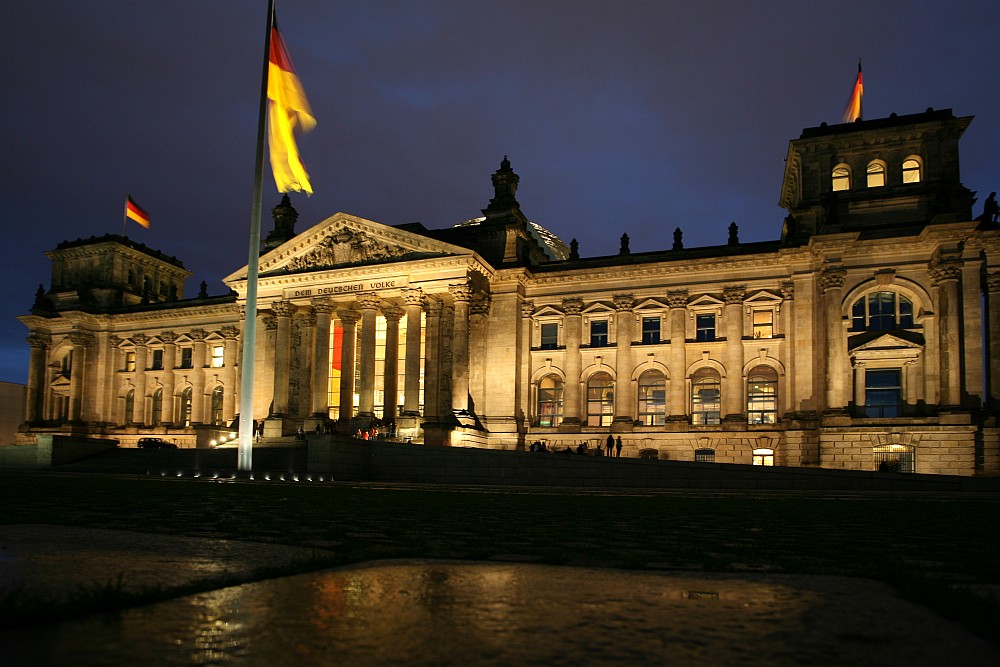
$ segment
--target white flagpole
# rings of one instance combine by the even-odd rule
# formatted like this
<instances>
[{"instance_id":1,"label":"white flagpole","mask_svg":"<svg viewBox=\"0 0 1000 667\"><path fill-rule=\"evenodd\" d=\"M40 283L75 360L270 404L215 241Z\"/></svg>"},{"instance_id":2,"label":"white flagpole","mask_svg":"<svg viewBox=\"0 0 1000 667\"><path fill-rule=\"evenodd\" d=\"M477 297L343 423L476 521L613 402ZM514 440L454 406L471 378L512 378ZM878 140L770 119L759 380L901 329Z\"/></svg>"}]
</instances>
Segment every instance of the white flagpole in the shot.
<instances>
[{"instance_id":1,"label":"white flagpole","mask_svg":"<svg viewBox=\"0 0 1000 667\"><path fill-rule=\"evenodd\" d=\"M252 448L254 433L253 407L254 365L256 338L258 263L260 248L260 238L265 131L270 43L274 16L274 0L269 0L260 100L258 131L248 259L248 268L241 368L238 471L252 471Z\"/></svg>"}]
</instances>

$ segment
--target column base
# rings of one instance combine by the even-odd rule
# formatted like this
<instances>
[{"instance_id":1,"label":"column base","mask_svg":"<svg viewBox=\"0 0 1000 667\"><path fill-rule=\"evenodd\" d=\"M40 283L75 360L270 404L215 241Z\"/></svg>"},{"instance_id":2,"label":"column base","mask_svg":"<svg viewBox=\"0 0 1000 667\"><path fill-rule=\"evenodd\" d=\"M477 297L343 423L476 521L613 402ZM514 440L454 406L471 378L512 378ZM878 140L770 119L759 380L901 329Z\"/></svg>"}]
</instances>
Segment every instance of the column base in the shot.
<instances>
[{"instance_id":1,"label":"column base","mask_svg":"<svg viewBox=\"0 0 1000 667\"><path fill-rule=\"evenodd\" d=\"M612 433L633 432L635 423L631 417L626 416L624 417L615 417L611 425L610 430Z\"/></svg>"}]
</instances>

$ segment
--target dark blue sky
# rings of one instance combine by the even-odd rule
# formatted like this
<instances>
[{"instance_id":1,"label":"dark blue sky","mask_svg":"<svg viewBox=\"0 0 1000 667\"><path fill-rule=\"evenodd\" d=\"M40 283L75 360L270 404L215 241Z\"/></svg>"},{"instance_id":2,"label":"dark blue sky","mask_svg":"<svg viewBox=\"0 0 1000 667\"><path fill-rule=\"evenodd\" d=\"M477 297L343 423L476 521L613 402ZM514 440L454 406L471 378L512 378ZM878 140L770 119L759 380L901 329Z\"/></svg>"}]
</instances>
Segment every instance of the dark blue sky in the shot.
<instances>
[{"instance_id":1,"label":"dark blue sky","mask_svg":"<svg viewBox=\"0 0 1000 667\"><path fill-rule=\"evenodd\" d=\"M293 196L301 231L340 210L390 225L416 221L436 229L476 216L492 195L490 176L506 154L521 179L518 198L526 215L569 241L577 237L583 257L617 253L620 234L628 232L633 253L668 248L678 226L688 247L726 243L728 223L737 221L742 241L777 239L784 213L777 205L787 143L806 127L839 122L862 57L866 85L865 118L951 107L957 115L976 116L962 144L962 181L982 199L1000 186L1000 4L994 0L839 2L729 0L432 2L360 0L277 0L280 26L319 123L300 143L316 189L313 197ZM129 191L154 220L150 231L129 223L128 236L179 258L195 274L186 287L191 296L205 279L212 295L225 292L220 279L246 263L266 1L34 0L7 7L1 63L4 103L0 129L2 208L8 242L0 266L0 380L24 382L27 374L26 328L14 318L29 311L38 283L49 285L50 261L42 254L64 240L121 232L125 191ZM263 197L266 211L280 200L268 173Z\"/></svg>"}]
</instances>

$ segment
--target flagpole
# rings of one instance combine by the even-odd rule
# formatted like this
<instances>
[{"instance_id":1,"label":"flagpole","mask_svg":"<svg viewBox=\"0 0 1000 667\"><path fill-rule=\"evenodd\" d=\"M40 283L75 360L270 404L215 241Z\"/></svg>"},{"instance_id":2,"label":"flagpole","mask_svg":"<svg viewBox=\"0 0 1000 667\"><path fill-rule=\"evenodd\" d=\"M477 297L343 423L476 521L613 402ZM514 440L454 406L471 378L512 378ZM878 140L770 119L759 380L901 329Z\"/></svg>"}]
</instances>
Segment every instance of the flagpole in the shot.
<instances>
[{"instance_id":1,"label":"flagpole","mask_svg":"<svg viewBox=\"0 0 1000 667\"><path fill-rule=\"evenodd\" d=\"M270 45L274 13L274 0L268 0L268 8L259 111L254 184L252 199L251 223L248 258L248 268L241 368L238 471L252 471L252 446L254 434L253 407L254 365L256 334L258 273L262 200L262 189L268 76Z\"/></svg>"},{"instance_id":2,"label":"flagpole","mask_svg":"<svg viewBox=\"0 0 1000 667\"><path fill-rule=\"evenodd\" d=\"M863 121L863 90L862 94L859 99L859 113L858 118ZM861 59L859 56L858 63L858 75L860 79L862 72Z\"/></svg>"}]
</instances>

